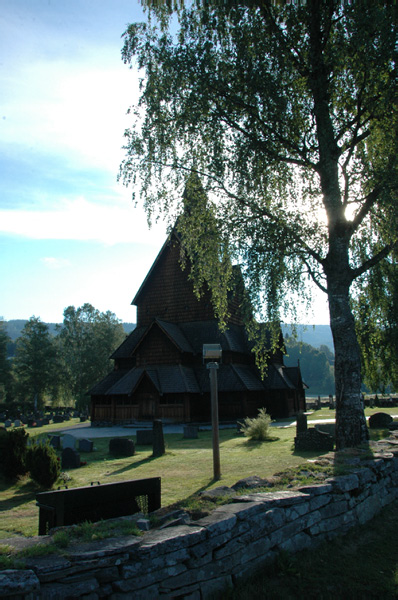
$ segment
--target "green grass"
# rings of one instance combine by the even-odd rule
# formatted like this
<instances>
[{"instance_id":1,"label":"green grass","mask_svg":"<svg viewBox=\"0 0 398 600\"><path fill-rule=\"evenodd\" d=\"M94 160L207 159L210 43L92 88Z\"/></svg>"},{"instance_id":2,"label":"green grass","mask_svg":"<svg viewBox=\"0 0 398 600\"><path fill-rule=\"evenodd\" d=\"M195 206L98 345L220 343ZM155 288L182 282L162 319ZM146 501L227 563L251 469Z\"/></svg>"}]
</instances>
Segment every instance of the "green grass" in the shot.
<instances>
[{"instance_id":1,"label":"green grass","mask_svg":"<svg viewBox=\"0 0 398 600\"><path fill-rule=\"evenodd\" d=\"M64 480L57 483L55 487L60 486L77 487L99 481L104 483L157 476L162 477L162 506L167 506L191 497L201 491L221 485L231 486L240 479L253 474L264 478L272 476L275 472L299 465L314 457L316 453L295 453L293 448L295 432L294 428L272 428L271 433L273 441L261 442L250 442L234 430L220 430L221 481L213 481L212 442L212 435L210 431L199 432L199 438L195 440L184 439L182 434L165 434L166 454L160 458L152 459L152 448L147 446L137 446L135 457L116 458L108 454L109 438L98 438L94 440L95 451L91 453L81 453L81 461L87 461L86 465L63 474ZM35 502L35 494L42 490L27 477L23 477L13 485L0 480L0 540L17 535L30 536L37 535L38 525L38 509Z\"/></svg>"},{"instance_id":2,"label":"green grass","mask_svg":"<svg viewBox=\"0 0 398 600\"><path fill-rule=\"evenodd\" d=\"M294 446L295 427L271 427L269 441L260 442L250 441L238 434L235 429L220 429L221 481L213 481L212 435L210 431L199 431L199 438L194 440L184 439L182 434L165 434L166 454L159 458L152 458L152 448L147 446L136 446L136 456L124 458L116 458L108 454L109 438L94 438L95 451L91 453L81 453L81 461L87 461L87 465L65 472L55 486L79 487L98 481L104 483L158 476L162 477L162 506L167 506L184 501L187 507L191 501L195 503L197 493L220 485L231 486L239 480L250 475L257 475L263 478L270 478L276 473L305 464L318 454L309 452L295 453ZM27 476L12 484L0 479L0 541L16 535L28 537L38 534L38 508L35 501L35 494L42 490ZM61 427L57 424L29 430L30 437L42 436ZM334 412L327 410L313 412L309 419L329 416L334 416ZM75 425L77 419L61 424L62 429ZM384 437L385 433L375 430L372 434L375 438ZM300 482L305 483L305 475L300 475ZM288 484L281 481L280 486Z\"/></svg>"}]
</instances>

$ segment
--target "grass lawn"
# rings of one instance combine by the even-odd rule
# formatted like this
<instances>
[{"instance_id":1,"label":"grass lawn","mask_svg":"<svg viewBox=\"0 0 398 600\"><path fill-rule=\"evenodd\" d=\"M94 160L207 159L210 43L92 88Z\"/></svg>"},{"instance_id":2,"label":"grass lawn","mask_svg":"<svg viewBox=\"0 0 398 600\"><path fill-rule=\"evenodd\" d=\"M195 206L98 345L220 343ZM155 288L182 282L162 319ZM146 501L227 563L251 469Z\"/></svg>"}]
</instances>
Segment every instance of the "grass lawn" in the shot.
<instances>
[{"instance_id":1,"label":"grass lawn","mask_svg":"<svg viewBox=\"0 0 398 600\"><path fill-rule=\"evenodd\" d=\"M116 459L108 454L109 438L94 438L95 452L79 454L87 464L78 469L69 470L55 486L64 485L76 487L99 481L103 483L157 476L162 477L162 507L187 499L200 491L223 485L230 486L245 477L252 475L268 478L277 473L291 467L295 467L315 457L317 453L294 451L295 427L271 427L271 442L250 442L245 438L237 434L235 429L220 430L221 481L213 481L212 436L211 431L200 431L198 440L185 440L182 434L165 434L166 454L159 458L152 458L152 448L148 446L136 446L136 456ZM0 540L17 535L29 536L37 535L38 527L38 508L35 501L35 493L41 490L28 476L13 484L0 479ZM53 424L37 429L28 430L31 437L43 436L60 428L60 424ZM334 418L334 411L324 409L311 413L308 419L309 425L313 419ZM79 420L72 420L68 423L63 423L62 428L75 425ZM368 415L381 409L366 409ZM394 414L398 409L385 409Z\"/></svg>"},{"instance_id":2,"label":"grass lawn","mask_svg":"<svg viewBox=\"0 0 398 600\"><path fill-rule=\"evenodd\" d=\"M103 483L157 476L162 477L162 506L166 506L187 498L200 491L221 485L231 486L241 478L253 475L264 477L272 476L276 472L302 463L317 454L308 452L295 453L293 448L295 432L294 428L271 428L272 441L264 442L249 442L234 430L220 430L221 481L213 481L212 437L210 431L199 432L199 438L195 440L184 439L182 434L165 434L166 454L159 458L152 458L152 446L136 446L136 455L132 457L116 458L108 454L109 438L95 438L94 443L95 451L91 453L80 453L81 460L88 463L77 469L69 470L64 476L68 479L60 484L70 487L77 487L99 481ZM12 485L4 481L0 481L0 540L16 534L28 536L36 535L38 527L38 509L35 503L35 493L41 490L27 476Z\"/></svg>"}]
</instances>

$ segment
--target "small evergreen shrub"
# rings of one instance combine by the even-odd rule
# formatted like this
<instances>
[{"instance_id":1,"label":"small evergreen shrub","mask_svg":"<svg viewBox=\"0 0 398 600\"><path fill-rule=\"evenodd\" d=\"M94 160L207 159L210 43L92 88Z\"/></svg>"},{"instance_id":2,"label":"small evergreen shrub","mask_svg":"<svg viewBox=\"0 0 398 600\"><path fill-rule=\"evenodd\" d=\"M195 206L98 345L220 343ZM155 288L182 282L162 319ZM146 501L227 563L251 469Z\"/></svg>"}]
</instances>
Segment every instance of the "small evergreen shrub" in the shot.
<instances>
[{"instance_id":1,"label":"small evergreen shrub","mask_svg":"<svg viewBox=\"0 0 398 600\"><path fill-rule=\"evenodd\" d=\"M245 436L251 440L262 441L269 439L269 429L271 418L266 412L266 408L261 408L257 417L253 418L246 417L241 425L241 430Z\"/></svg>"},{"instance_id":2,"label":"small evergreen shrub","mask_svg":"<svg viewBox=\"0 0 398 600\"><path fill-rule=\"evenodd\" d=\"M30 473L31 478L43 488L50 489L57 480L60 475L61 469L59 461L55 450L48 442L44 443L39 443L35 442L28 448L27 455L27 467Z\"/></svg>"},{"instance_id":3,"label":"small evergreen shrub","mask_svg":"<svg viewBox=\"0 0 398 600\"><path fill-rule=\"evenodd\" d=\"M26 462L27 446L27 442L29 435L23 428L9 429L4 436L4 434L0 436L0 471L6 479L13 480L27 472Z\"/></svg>"}]
</instances>

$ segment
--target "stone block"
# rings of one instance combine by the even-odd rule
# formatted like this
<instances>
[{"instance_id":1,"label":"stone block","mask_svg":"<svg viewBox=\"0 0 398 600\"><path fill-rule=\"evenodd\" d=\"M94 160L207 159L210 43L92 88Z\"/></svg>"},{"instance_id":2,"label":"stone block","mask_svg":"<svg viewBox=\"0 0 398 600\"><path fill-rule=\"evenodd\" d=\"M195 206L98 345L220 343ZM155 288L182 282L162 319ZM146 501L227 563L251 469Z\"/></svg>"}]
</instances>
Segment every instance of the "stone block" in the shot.
<instances>
[{"instance_id":1,"label":"stone block","mask_svg":"<svg viewBox=\"0 0 398 600\"><path fill-rule=\"evenodd\" d=\"M76 449L76 444L77 438L70 434L65 434L61 440L62 446L63 449L68 448Z\"/></svg>"},{"instance_id":2,"label":"stone block","mask_svg":"<svg viewBox=\"0 0 398 600\"><path fill-rule=\"evenodd\" d=\"M197 439L198 437L198 428L197 426L189 425L185 425L183 429L183 437L186 439Z\"/></svg>"},{"instance_id":3,"label":"stone block","mask_svg":"<svg viewBox=\"0 0 398 600\"><path fill-rule=\"evenodd\" d=\"M133 440L125 438L112 438L109 442L109 453L116 456L131 456L135 455L135 445Z\"/></svg>"},{"instance_id":4,"label":"stone block","mask_svg":"<svg viewBox=\"0 0 398 600\"><path fill-rule=\"evenodd\" d=\"M83 438L79 440L79 451L82 452L92 452L94 447L93 443L94 442L88 439Z\"/></svg>"},{"instance_id":5,"label":"stone block","mask_svg":"<svg viewBox=\"0 0 398 600\"><path fill-rule=\"evenodd\" d=\"M368 422L369 428L388 428L388 427L393 421L393 417L389 414L382 412L378 412L370 416Z\"/></svg>"},{"instance_id":6,"label":"stone block","mask_svg":"<svg viewBox=\"0 0 398 600\"><path fill-rule=\"evenodd\" d=\"M67 447L63 449L61 457L61 465L62 469L80 468L80 454L73 448Z\"/></svg>"},{"instance_id":7,"label":"stone block","mask_svg":"<svg viewBox=\"0 0 398 600\"><path fill-rule=\"evenodd\" d=\"M61 437L58 435L53 435L49 436L49 444L55 449L60 449L61 445Z\"/></svg>"},{"instance_id":8,"label":"stone block","mask_svg":"<svg viewBox=\"0 0 398 600\"><path fill-rule=\"evenodd\" d=\"M310 428L306 431L299 434L295 438L295 451L306 451L310 450L317 451L332 451L334 446L334 442L333 437L329 434L319 430L315 428Z\"/></svg>"},{"instance_id":9,"label":"stone block","mask_svg":"<svg viewBox=\"0 0 398 600\"><path fill-rule=\"evenodd\" d=\"M137 430L136 433L136 441L137 445L152 445L153 443L153 431L149 429L143 429L141 430Z\"/></svg>"},{"instance_id":10,"label":"stone block","mask_svg":"<svg viewBox=\"0 0 398 600\"><path fill-rule=\"evenodd\" d=\"M33 570L17 570L9 569L0 571L0 598L7 598L20 597L22 598L29 597L40 590L40 582Z\"/></svg>"}]
</instances>

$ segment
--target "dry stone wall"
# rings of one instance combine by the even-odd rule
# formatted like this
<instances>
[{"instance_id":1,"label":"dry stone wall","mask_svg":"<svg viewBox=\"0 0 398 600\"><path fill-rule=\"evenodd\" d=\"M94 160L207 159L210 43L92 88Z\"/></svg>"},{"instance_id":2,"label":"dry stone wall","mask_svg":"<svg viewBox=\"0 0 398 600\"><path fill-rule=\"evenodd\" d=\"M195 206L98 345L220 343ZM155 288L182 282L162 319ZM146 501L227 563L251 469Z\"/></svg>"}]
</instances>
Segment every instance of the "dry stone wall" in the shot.
<instances>
[{"instance_id":1,"label":"dry stone wall","mask_svg":"<svg viewBox=\"0 0 398 600\"><path fill-rule=\"evenodd\" d=\"M248 577L260 566L273 561L281 550L293 553L312 547L346 532L355 525L365 523L379 512L382 508L398 498L398 434L394 432L391 438L373 445L373 458L364 460L354 459L350 474L326 479L321 485L307 486L292 490L234 496L232 503L221 506L208 516L194 522L149 531L140 537L103 540L95 546L68 549L68 555L37 558L23 571L8 570L0 572L0 598L54 599L79 598L94 600L98 598L146 600L151 598L205 600L217 594L240 579Z\"/></svg>"}]
</instances>

